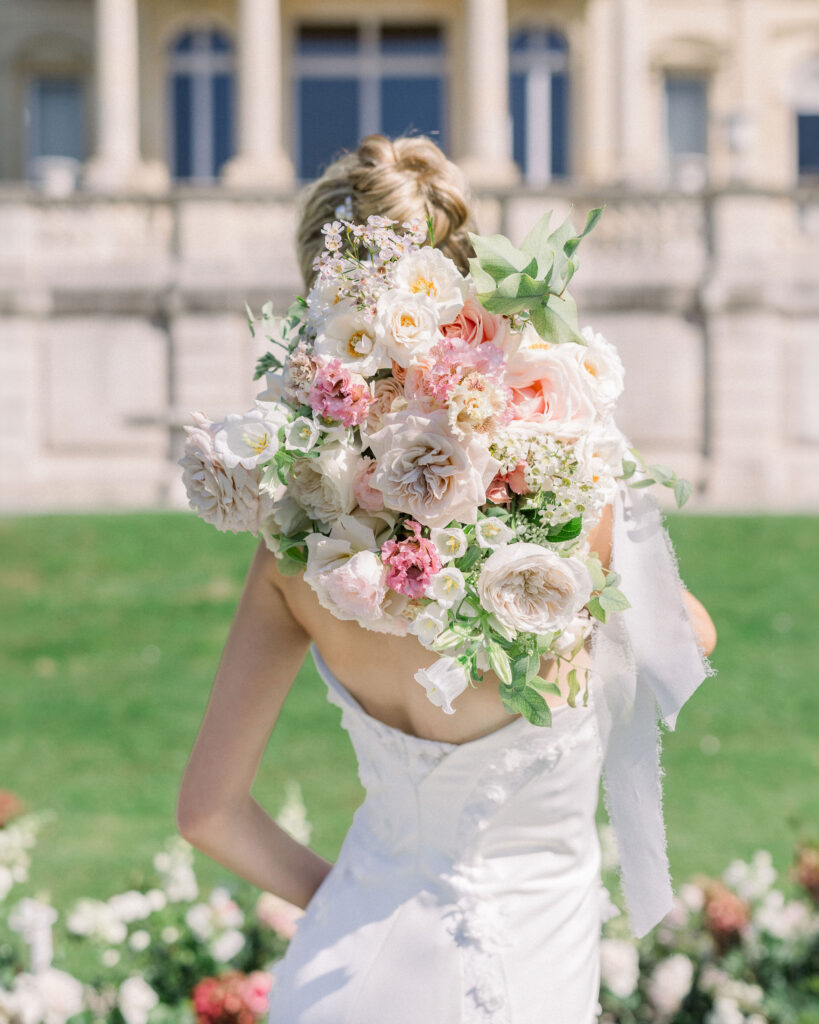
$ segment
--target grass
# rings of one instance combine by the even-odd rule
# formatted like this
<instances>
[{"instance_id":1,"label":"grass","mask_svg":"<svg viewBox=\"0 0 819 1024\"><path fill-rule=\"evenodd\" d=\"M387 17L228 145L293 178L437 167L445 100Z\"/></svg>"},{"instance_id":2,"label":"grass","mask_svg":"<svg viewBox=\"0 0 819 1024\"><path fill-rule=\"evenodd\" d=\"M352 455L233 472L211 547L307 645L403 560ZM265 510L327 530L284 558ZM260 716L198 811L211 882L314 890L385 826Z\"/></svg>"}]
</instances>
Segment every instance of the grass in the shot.
<instances>
[{"instance_id":1,"label":"grass","mask_svg":"<svg viewBox=\"0 0 819 1024\"><path fill-rule=\"evenodd\" d=\"M187 514L148 514L34 517L0 520L0 788L12 789L32 808L54 808L58 817L41 835L27 892L47 891L60 906L81 895L102 897L141 881L163 839L175 833L174 812L177 791L255 542L248 536L222 535ZM705 683L681 714L676 733L665 735L665 806L672 870L678 882L696 871L720 872L732 858L766 846L781 869L788 865L795 837L815 833L819 812L816 685L813 672L819 653L816 574L817 520L807 517L676 517L670 523L685 580L713 614L720 636L713 662L719 674ZM260 769L253 795L274 813L280 807L287 779L299 779L314 828L314 845L324 856L334 857L361 796L351 749L312 666L307 664L291 692ZM197 853L197 869L205 885L225 877L225 869Z\"/></svg>"}]
</instances>

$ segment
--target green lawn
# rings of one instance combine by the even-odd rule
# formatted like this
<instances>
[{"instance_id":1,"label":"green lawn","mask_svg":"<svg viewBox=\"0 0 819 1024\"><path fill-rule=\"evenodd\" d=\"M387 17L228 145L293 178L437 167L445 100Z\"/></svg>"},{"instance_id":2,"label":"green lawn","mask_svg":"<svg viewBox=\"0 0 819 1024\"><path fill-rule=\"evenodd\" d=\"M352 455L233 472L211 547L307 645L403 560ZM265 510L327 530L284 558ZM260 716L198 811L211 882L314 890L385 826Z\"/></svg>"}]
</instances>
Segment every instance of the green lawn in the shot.
<instances>
[{"instance_id":1,"label":"green lawn","mask_svg":"<svg viewBox=\"0 0 819 1024\"><path fill-rule=\"evenodd\" d=\"M176 793L255 541L247 536L222 535L185 513L36 517L0 521L0 788L12 789L33 808L53 808L58 816L40 838L29 892L48 891L59 906L80 895L104 896L139 881L165 837L173 834ZM695 871L719 872L731 858L767 846L781 869L787 865L796 836L816 833L819 816L816 669L819 652L817 622L817 518L675 517L670 523L685 580L712 612L721 638L713 661L720 673L702 687L665 741L665 805L672 869L678 882ZM288 700L261 767L254 795L273 812L279 808L287 778L300 780L319 852L333 858L361 794L350 747L311 664L304 668ZM225 876L222 868L197 854L200 877L207 883Z\"/></svg>"}]
</instances>

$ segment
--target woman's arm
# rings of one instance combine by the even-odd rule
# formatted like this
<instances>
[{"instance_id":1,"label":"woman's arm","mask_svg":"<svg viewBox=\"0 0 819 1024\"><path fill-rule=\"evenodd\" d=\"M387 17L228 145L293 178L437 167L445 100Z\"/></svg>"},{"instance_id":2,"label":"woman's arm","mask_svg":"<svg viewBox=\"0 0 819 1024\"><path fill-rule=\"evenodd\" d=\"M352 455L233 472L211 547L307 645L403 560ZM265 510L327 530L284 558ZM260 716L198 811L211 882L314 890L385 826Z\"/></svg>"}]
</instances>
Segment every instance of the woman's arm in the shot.
<instances>
[{"instance_id":1,"label":"woman's arm","mask_svg":"<svg viewBox=\"0 0 819 1024\"><path fill-rule=\"evenodd\" d=\"M181 783L176 812L178 830L191 844L239 876L304 908L331 867L329 863L285 833L250 795L261 757L282 705L307 652L309 637L292 615L276 582L275 558L261 543L256 550L213 684L208 705Z\"/></svg>"},{"instance_id":2,"label":"woman's arm","mask_svg":"<svg viewBox=\"0 0 819 1024\"><path fill-rule=\"evenodd\" d=\"M706 655L710 655L716 645L717 635L713 621L702 603L683 587L683 601L693 628ZM598 522L589 534L589 542L592 550L596 552L605 568L609 568L612 551L613 506L607 503Z\"/></svg>"}]
</instances>

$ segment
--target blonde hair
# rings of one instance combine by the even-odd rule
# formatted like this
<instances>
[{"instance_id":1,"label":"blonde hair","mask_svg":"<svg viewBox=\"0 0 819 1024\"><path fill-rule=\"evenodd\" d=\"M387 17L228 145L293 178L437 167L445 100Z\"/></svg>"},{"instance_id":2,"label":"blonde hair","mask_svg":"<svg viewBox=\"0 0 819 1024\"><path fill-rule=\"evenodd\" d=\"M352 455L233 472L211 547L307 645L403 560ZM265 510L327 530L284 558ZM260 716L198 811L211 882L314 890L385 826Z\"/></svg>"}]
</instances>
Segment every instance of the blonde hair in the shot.
<instances>
[{"instance_id":1,"label":"blonde hair","mask_svg":"<svg viewBox=\"0 0 819 1024\"><path fill-rule=\"evenodd\" d=\"M297 236L297 255L305 286L309 289L315 277L313 262L323 248L322 225L337 218L334 211L350 197L353 220L364 223L369 215L380 215L400 223L416 218L432 218L435 245L456 264L464 274L468 271L468 258L474 254L467 232L475 230L470 207L471 198L465 176L430 139L422 136L400 137L392 141L382 135L373 134L364 138L356 152L346 154L330 165L321 177L307 187L300 197L300 215Z\"/></svg>"}]
</instances>

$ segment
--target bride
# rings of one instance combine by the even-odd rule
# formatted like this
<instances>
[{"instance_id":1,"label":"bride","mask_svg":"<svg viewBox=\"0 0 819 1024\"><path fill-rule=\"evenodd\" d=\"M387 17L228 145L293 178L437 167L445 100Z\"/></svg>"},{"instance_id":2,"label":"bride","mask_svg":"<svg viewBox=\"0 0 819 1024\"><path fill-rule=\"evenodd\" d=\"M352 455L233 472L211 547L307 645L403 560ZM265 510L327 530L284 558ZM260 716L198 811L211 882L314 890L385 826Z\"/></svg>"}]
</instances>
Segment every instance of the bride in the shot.
<instances>
[{"instance_id":1,"label":"bride","mask_svg":"<svg viewBox=\"0 0 819 1024\"><path fill-rule=\"evenodd\" d=\"M621 485L588 539L604 566L615 565L633 607L596 628L573 664L592 670L588 706L568 707L569 675L544 658L540 676L555 682L551 728L540 728L504 709L493 674L455 699L456 714L443 715L412 677L437 659L414 638L369 632L326 611L302 576L284 576L263 542L256 551L180 790L177 825L188 841L236 874L308 910L277 969L270 1011L271 1024L544 1024L591 1024L597 1015L601 902L600 855L594 821L601 773L621 851L623 884L632 929L642 935L665 914L671 895L660 806L657 713L673 728L678 710L709 670L705 656L715 647L715 629L703 606L680 585L673 554L652 500ZM334 865L288 836L250 794L271 729L309 649L355 747L365 797ZM429 139L370 137L328 169L304 196L297 243L305 285L312 284L314 259L325 244L321 229L346 202L359 222L374 213L400 222L432 216L436 246L466 273L472 212L462 174Z\"/></svg>"}]
</instances>

